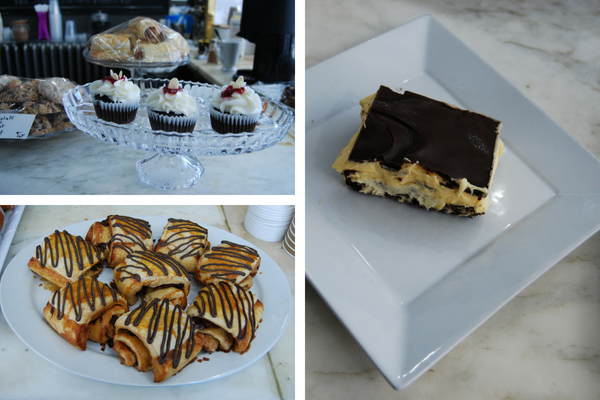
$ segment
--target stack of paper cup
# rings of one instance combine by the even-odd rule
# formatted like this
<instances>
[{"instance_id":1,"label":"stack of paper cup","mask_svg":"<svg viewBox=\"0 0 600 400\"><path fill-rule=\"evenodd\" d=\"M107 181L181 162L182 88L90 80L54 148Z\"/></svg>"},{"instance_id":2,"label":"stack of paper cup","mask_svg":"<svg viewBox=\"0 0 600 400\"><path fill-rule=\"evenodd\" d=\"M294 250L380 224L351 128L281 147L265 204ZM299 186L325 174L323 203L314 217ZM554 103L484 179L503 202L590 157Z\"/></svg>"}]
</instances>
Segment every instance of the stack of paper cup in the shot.
<instances>
[{"instance_id":1,"label":"stack of paper cup","mask_svg":"<svg viewBox=\"0 0 600 400\"><path fill-rule=\"evenodd\" d=\"M291 257L295 258L295 217L294 217L291 222L282 243L284 249Z\"/></svg>"},{"instance_id":2,"label":"stack of paper cup","mask_svg":"<svg viewBox=\"0 0 600 400\"><path fill-rule=\"evenodd\" d=\"M272 206L249 206L244 223L245 228L252 236L265 241L274 242L281 241L284 237L291 221L294 216L295 207L284 205L274 205Z\"/></svg>"}]
</instances>

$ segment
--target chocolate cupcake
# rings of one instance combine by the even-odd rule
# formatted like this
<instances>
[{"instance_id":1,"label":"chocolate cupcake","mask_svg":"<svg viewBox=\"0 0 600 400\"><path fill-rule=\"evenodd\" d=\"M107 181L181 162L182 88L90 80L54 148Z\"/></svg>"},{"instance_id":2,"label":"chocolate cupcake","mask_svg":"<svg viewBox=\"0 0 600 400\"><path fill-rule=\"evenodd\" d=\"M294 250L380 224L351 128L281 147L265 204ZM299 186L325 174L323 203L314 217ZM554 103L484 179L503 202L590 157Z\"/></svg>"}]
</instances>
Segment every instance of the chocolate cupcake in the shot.
<instances>
[{"instance_id":1,"label":"chocolate cupcake","mask_svg":"<svg viewBox=\"0 0 600 400\"><path fill-rule=\"evenodd\" d=\"M198 108L195 99L186 92L179 84L177 78L173 78L168 84L163 87L158 89L150 94L147 99L147 109L149 121L153 130L173 131L181 133L189 132L193 132L196 122L198 114Z\"/></svg>"},{"instance_id":2,"label":"chocolate cupcake","mask_svg":"<svg viewBox=\"0 0 600 400\"><path fill-rule=\"evenodd\" d=\"M254 131L262 111L262 103L260 97L256 94L252 88L247 87L242 75L236 81L222 87L220 93L219 97L212 100L209 110L211 118L211 126L217 132L222 134L231 133L253 132Z\"/></svg>"},{"instance_id":3,"label":"chocolate cupcake","mask_svg":"<svg viewBox=\"0 0 600 400\"><path fill-rule=\"evenodd\" d=\"M92 94L94 107L97 117L101 119L119 124L124 124L131 123L135 118L139 107L140 97L140 88L130 81L120 72L118 75L111 70L110 75L100 80L95 81L90 84L90 90Z\"/></svg>"}]
</instances>

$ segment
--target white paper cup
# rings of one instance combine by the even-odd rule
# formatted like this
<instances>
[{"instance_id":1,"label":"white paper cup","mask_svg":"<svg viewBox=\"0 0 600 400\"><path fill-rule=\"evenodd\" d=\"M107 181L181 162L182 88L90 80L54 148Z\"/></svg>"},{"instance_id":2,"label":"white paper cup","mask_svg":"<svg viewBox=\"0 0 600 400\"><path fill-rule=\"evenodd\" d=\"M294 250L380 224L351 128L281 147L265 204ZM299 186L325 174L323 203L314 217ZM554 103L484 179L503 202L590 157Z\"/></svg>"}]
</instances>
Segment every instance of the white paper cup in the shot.
<instances>
[{"instance_id":1,"label":"white paper cup","mask_svg":"<svg viewBox=\"0 0 600 400\"><path fill-rule=\"evenodd\" d=\"M264 241L275 242L283 240L289 227L290 223L294 216L294 206L249 206L244 223L245 229L253 236Z\"/></svg>"},{"instance_id":2,"label":"white paper cup","mask_svg":"<svg viewBox=\"0 0 600 400\"><path fill-rule=\"evenodd\" d=\"M295 216L291 222L284 238L282 242L283 249L293 258L295 258Z\"/></svg>"}]
</instances>

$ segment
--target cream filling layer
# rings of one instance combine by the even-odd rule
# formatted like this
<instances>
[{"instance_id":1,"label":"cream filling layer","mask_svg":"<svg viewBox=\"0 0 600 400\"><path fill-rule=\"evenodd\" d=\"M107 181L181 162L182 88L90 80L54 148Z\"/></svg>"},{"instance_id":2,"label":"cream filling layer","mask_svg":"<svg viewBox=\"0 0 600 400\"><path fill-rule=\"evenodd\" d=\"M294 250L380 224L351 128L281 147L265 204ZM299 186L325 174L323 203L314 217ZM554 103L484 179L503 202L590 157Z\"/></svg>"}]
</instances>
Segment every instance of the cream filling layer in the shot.
<instances>
[{"instance_id":1,"label":"cream filling layer","mask_svg":"<svg viewBox=\"0 0 600 400\"><path fill-rule=\"evenodd\" d=\"M442 210L447 204L458 206L472 207L477 214L485 212L490 202L487 188L481 188L471 184L465 178L453 181L459 185L458 189L440 185L443 179L437 174L424 168L417 163L405 162L399 170L392 170L382 167L379 162L358 162L350 161L349 157L359 133L357 132L338 156L332 167L340 173L351 170L356 172L348 177L355 182L363 185L362 193L380 196L407 196L418 201L420 205L428 209ZM498 135L496 143L493 161L492 175L490 181L491 185L499 157L504 150L504 146ZM375 96L371 95L361 101L363 124ZM476 189L485 194L483 198L472 194ZM469 188L471 193L465 191Z\"/></svg>"}]
</instances>

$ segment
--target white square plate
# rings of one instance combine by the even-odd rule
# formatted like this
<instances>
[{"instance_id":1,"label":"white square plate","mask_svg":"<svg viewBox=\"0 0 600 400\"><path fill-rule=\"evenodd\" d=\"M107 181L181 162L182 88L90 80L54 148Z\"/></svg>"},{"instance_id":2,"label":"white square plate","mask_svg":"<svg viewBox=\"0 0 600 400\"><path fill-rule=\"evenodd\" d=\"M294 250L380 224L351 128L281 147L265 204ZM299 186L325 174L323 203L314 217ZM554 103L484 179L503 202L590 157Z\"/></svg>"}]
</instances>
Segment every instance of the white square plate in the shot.
<instances>
[{"instance_id":1,"label":"white square plate","mask_svg":"<svg viewBox=\"0 0 600 400\"><path fill-rule=\"evenodd\" d=\"M306 272L309 280L364 349L394 388L401 390L426 371L471 332L522 290L600 228L600 162L497 72L431 16L424 16L338 55L306 71ZM422 210L387 199L364 195L345 187L341 176L331 166L338 154L361 124L359 100L375 92L383 84L395 90L406 89L499 119L503 122L501 136L507 149L501 158L492 188L490 207L485 215L471 219Z\"/></svg>"}]
</instances>

